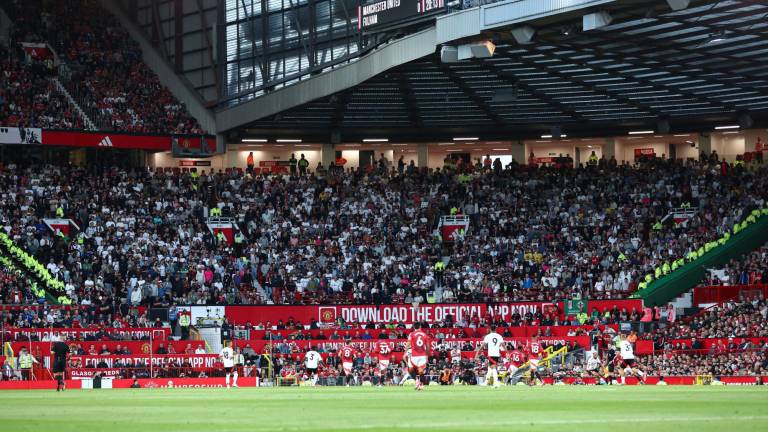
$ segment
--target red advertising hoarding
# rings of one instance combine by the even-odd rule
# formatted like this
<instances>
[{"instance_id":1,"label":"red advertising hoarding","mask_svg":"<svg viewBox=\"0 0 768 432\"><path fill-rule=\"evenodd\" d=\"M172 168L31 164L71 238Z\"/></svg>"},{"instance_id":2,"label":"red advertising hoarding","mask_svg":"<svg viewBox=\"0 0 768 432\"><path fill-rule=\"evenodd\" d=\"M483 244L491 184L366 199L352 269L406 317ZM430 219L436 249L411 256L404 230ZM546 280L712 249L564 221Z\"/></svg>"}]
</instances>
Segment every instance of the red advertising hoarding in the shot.
<instances>
[{"instance_id":1,"label":"red advertising hoarding","mask_svg":"<svg viewBox=\"0 0 768 432\"><path fill-rule=\"evenodd\" d=\"M75 380L93 378L98 372L102 378L115 378L120 376L122 369L112 368L113 369L107 368L102 369L94 368L90 368L88 369L72 369L66 372L69 374L70 378Z\"/></svg>"},{"instance_id":2,"label":"red advertising hoarding","mask_svg":"<svg viewBox=\"0 0 768 432\"><path fill-rule=\"evenodd\" d=\"M198 135L192 136L152 135L132 134L113 132L60 131L42 130L41 144L48 146L91 147L102 148L137 149L160 151L168 151L172 149L172 144L175 140L179 146L185 149L201 149L204 138L208 149L216 148L215 138L211 136L202 137Z\"/></svg>"},{"instance_id":3,"label":"red advertising hoarding","mask_svg":"<svg viewBox=\"0 0 768 432\"><path fill-rule=\"evenodd\" d=\"M194 369L202 369L213 368L218 359L218 354L198 354L188 355L180 354L158 355L147 355L95 355L73 356L69 357L69 362L72 367L76 369L83 368L98 368L100 363L106 364L106 368L137 367L177 367L188 366Z\"/></svg>"},{"instance_id":4,"label":"red advertising hoarding","mask_svg":"<svg viewBox=\"0 0 768 432\"><path fill-rule=\"evenodd\" d=\"M141 388L150 390L157 388L225 388L225 378L220 377L212 378L155 378L137 379ZM36 381L0 381L0 390L30 390L34 389L47 390L52 390L56 388L56 380L38 380ZM756 385L757 376L724 376L720 379L726 386L749 386ZM696 381L696 376L665 376L664 381L669 385L694 385ZM134 381L130 379L112 379L111 388L130 388ZM255 387L257 383L257 377L240 377L237 384L241 387ZM66 380L66 388L69 390L82 388L82 383L80 379ZM645 384L655 385L660 379L656 376L648 376ZM595 378L583 378L584 385L596 385ZM633 377L628 377L626 381L627 385L638 385L638 380ZM566 384L572 384L576 378L566 378L562 380ZM544 383L553 384L552 378L545 378ZM92 391L110 391L107 389L98 389ZM768 380L768 376L762 376L763 381Z\"/></svg>"},{"instance_id":5,"label":"red advertising hoarding","mask_svg":"<svg viewBox=\"0 0 768 432\"><path fill-rule=\"evenodd\" d=\"M205 345L205 341L183 341L153 340L151 344L150 341L82 341L66 342L71 347L79 345L87 354L92 346L99 352L105 346L110 352L114 352L117 347L126 348L133 354L137 355L142 354L157 353L161 343L165 349L172 347L176 354L184 354L188 344L194 350ZM33 354L38 352L46 354L50 352L51 342L30 342L19 341L10 343L14 353L18 353L21 348L31 349Z\"/></svg>"},{"instance_id":6,"label":"red advertising hoarding","mask_svg":"<svg viewBox=\"0 0 768 432\"><path fill-rule=\"evenodd\" d=\"M167 340L170 334L169 328L94 328L5 328L4 332L10 335L10 339L17 340L24 340L32 336L42 341L50 340L53 335L65 339L83 340L86 336L94 336L100 331L116 336L130 340L147 339L151 338L161 340Z\"/></svg>"},{"instance_id":7,"label":"red advertising hoarding","mask_svg":"<svg viewBox=\"0 0 768 432\"><path fill-rule=\"evenodd\" d=\"M401 322L409 324L417 320L431 323L442 322L450 314L456 322L463 318L469 320L474 316L484 317L490 314L501 317L505 321L509 321L515 312L523 315L527 312L552 313L562 318L562 304L554 304L550 302L522 302L518 303L500 303L490 306L484 303L430 304L422 304L417 308L405 304L393 305L339 305L317 306L226 306L225 315L230 322L236 324L244 324L249 322L254 325L268 322L274 325L278 321L292 319L307 325L314 319L321 323L331 324L339 317L349 323L388 323ZM596 310L612 309L614 305L621 308L642 310L642 300L637 299L629 300L598 300L588 302L589 311Z\"/></svg>"},{"instance_id":8,"label":"red advertising hoarding","mask_svg":"<svg viewBox=\"0 0 768 432\"><path fill-rule=\"evenodd\" d=\"M55 131L43 130L42 135L42 144L54 146L91 147L152 150L163 151L169 151L171 148L171 136L167 135L136 135L107 132L87 132L65 131Z\"/></svg>"}]
</instances>

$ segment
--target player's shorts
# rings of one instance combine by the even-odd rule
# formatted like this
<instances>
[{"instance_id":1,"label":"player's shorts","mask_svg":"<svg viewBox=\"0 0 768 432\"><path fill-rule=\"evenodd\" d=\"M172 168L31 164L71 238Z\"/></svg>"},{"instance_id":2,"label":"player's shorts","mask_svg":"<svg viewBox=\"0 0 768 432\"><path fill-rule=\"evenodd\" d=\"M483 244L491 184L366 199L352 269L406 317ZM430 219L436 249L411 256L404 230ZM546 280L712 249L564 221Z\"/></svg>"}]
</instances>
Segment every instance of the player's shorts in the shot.
<instances>
[{"instance_id":1,"label":"player's shorts","mask_svg":"<svg viewBox=\"0 0 768 432\"><path fill-rule=\"evenodd\" d=\"M424 369L426 368L427 364L427 356L411 356L409 360L409 364L411 368Z\"/></svg>"},{"instance_id":2,"label":"player's shorts","mask_svg":"<svg viewBox=\"0 0 768 432\"><path fill-rule=\"evenodd\" d=\"M66 360L64 359L54 359L54 361L52 367L53 373L64 373L66 369Z\"/></svg>"},{"instance_id":3,"label":"player's shorts","mask_svg":"<svg viewBox=\"0 0 768 432\"><path fill-rule=\"evenodd\" d=\"M343 362L342 366L345 374L350 375L352 372L353 367L353 363L351 362Z\"/></svg>"},{"instance_id":4,"label":"player's shorts","mask_svg":"<svg viewBox=\"0 0 768 432\"><path fill-rule=\"evenodd\" d=\"M224 369L225 373L230 374L232 373L235 368L234 366L225 366Z\"/></svg>"},{"instance_id":5,"label":"player's shorts","mask_svg":"<svg viewBox=\"0 0 768 432\"><path fill-rule=\"evenodd\" d=\"M636 363L634 358L632 359L623 359L622 363L624 367L633 368L634 368L635 364Z\"/></svg>"},{"instance_id":6,"label":"player's shorts","mask_svg":"<svg viewBox=\"0 0 768 432\"><path fill-rule=\"evenodd\" d=\"M391 362L387 359L388 360L379 360L379 366L380 370L384 370L388 368L390 363Z\"/></svg>"},{"instance_id":7,"label":"player's shorts","mask_svg":"<svg viewBox=\"0 0 768 432\"><path fill-rule=\"evenodd\" d=\"M516 366L511 365L507 367L507 371L509 375L515 375L519 368Z\"/></svg>"},{"instance_id":8,"label":"player's shorts","mask_svg":"<svg viewBox=\"0 0 768 432\"><path fill-rule=\"evenodd\" d=\"M317 372L318 368L307 368L306 370L307 372L310 376L313 375L317 374Z\"/></svg>"},{"instance_id":9,"label":"player's shorts","mask_svg":"<svg viewBox=\"0 0 768 432\"><path fill-rule=\"evenodd\" d=\"M490 366L495 366L499 363L500 357L498 356L489 356L488 358Z\"/></svg>"},{"instance_id":10,"label":"player's shorts","mask_svg":"<svg viewBox=\"0 0 768 432\"><path fill-rule=\"evenodd\" d=\"M614 373L616 368L613 362L611 362L607 367L607 369L609 373Z\"/></svg>"}]
</instances>

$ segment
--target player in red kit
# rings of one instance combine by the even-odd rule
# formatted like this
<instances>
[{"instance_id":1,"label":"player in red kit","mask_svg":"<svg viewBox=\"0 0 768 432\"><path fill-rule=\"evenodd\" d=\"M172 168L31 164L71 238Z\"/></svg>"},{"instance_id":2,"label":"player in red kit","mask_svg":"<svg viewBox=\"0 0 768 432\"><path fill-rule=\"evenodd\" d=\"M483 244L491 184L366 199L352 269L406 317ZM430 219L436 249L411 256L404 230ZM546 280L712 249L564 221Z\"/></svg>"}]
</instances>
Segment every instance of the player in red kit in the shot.
<instances>
[{"instance_id":1,"label":"player in red kit","mask_svg":"<svg viewBox=\"0 0 768 432\"><path fill-rule=\"evenodd\" d=\"M347 340L347 342L339 351L343 369L344 374L344 378L347 386L349 386L350 379L352 379L353 365L354 364L356 349L349 345Z\"/></svg>"},{"instance_id":2,"label":"player in red kit","mask_svg":"<svg viewBox=\"0 0 768 432\"><path fill-rule=\"evenodd\" d=\"M376 343L374 349L374 353L377 357L379 366L379 370L382 377L386 376L386 372L388 368L390 363L390 359L391 349L389 343L384 341L380 341ZM382 385L380 381L379 386Z\"/></svg>"},{"instance_id":3,"label":"player in red kit","mask_svg":"<svg viewBox=\"0 0 768 432\"><path fill-rule=\"evenodd\" d=\"M413 325L414 331L408 337L407 348L410 348L411 354L409 361L409 372L416 381L415 390L423 390L424 385L423 381L428 361L429 349L431 340L427 333L422 330L421 323L415 322Z\"/></svg>"},{"instance_id":4,"label":"player in red kit","mask_svg":"<svg viewBox=\"0 0 768 432\"><path fill-rule=\"evenodd\" d=\"M507 353L507 360L505 363L508 378L508 382L512 381L519 369L525 362L525 354L521 351L516 349L512 351Z\"/></svg>"},{"instance_id":5,"label":"player in red kit","mask_svg":"<svg viewBox=\"0 0 768 432\"><path fill-rule=\"evenodd\" d=\"M537 382L543 386L544 382L539 370L540 363L544 360L543 351L541 346L534 338L528 346L527 345L526 354L528 361L530 373L530 385L533 385Z\"/></svg>"}]
</instances>

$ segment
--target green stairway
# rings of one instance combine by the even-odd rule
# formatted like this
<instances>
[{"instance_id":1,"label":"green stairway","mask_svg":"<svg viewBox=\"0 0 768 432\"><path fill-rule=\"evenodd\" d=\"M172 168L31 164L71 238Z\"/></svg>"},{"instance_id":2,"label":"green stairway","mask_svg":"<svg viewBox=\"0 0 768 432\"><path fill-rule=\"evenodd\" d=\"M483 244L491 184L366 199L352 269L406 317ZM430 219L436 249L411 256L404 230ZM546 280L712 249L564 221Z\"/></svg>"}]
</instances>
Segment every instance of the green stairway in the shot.
<instances>
[{"instance_id":1,"label":"green stairway","mask_svg":"<svg viewBox=\"0 0 768 432\"><path fill-rule=\"evenodd\" d=\"M671 272L651 282L643 289L636 292L633 297L642 298L645 305L650 306L664 305L697 285L705 275L707 268L721 266L758 248L768 241L768 216L766 211L762 211L760 216L753 222L746 224L742 223L744 227L737 234L732 234L727 241Z\"/></svg>"}]
</instances>

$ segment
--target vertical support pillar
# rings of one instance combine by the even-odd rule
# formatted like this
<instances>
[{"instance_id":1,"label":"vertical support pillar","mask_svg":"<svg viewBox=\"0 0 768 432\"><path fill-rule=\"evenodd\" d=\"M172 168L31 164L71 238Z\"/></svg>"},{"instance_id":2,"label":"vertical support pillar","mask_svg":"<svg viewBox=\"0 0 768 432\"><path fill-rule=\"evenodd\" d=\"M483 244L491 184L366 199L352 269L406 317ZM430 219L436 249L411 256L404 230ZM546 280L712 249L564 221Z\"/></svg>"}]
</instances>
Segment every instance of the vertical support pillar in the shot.
<instances>
[{"instance_id":1,"label":"vertical support pillar","mask_svg":"<svg viewBox=\"0 0 768 432\"><path fill-rule=\"evenodd\" d=\"M419 168L428 167L429 154L428 147L426 143L419 143L417 151L417 165Z\"/></svg>"},{"instance_id":2,"label":"vertical support pillar","mask_svg":"<svg viewBox=\"0 0 768 432\"><path fill-rule=\"evenodd\" d=\"M699 154L709 156L712 151L712 142L710 134L700 134L698 138L699 150Z\"/></svg>"},{"instance_id":3,"label":"vertical support pillar","mask_svg":"<svg viewBox=\"0 0 768 432\"><path fill-rule=\"evenodd\" d=\"M612 157L616 159L616 143L614 137L609 137L605 139L605 142L602 149L602 154L606 160L610 160Z\"/></svg>"},{"instance_id":4,"label":"vertical support pillar","mask_svg":"<svg viewBox=\"0 0 768 432\"><path fill-rule=\"evenodd\" d=\"M335 160L335 145L332 143L323 143L321 150L321 160L323 167L328 168Z\"/></svg>"}]
</instances>

